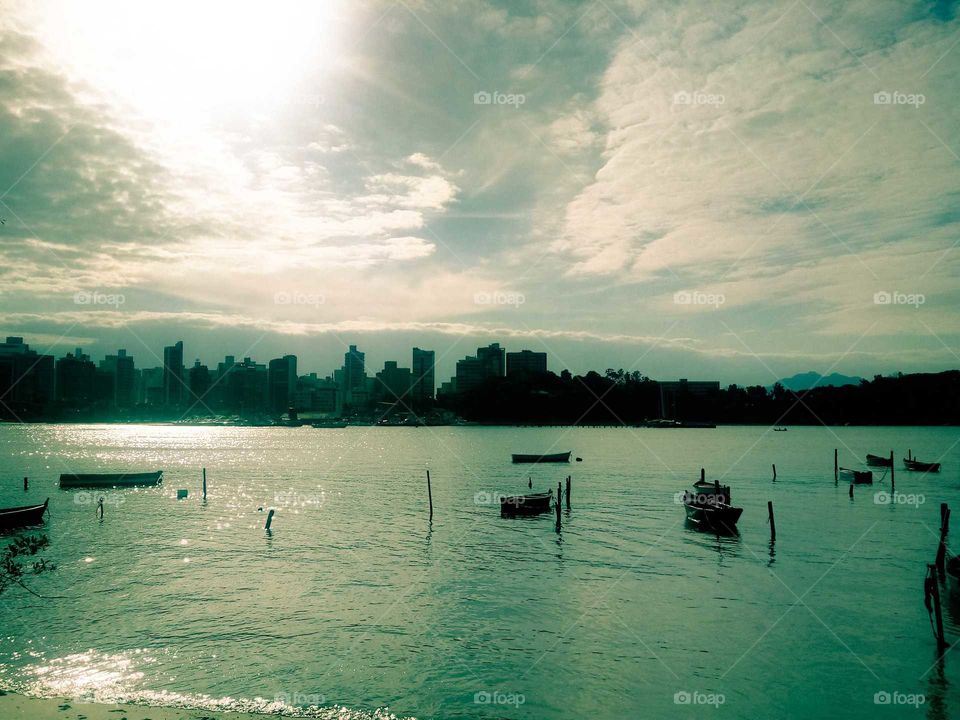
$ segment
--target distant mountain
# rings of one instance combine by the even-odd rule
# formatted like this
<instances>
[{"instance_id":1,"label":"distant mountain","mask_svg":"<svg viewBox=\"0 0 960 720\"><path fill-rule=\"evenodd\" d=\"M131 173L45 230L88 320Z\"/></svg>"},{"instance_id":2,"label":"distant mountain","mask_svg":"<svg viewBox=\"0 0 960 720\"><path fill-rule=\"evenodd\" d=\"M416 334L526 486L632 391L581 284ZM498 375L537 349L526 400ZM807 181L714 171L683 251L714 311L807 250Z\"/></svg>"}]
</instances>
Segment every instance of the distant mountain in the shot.
<instances>
[{"instance_id":1,"label":"distant mountain","mask_svg":"<svg viewBox=\"0 0 960 720\"><path fill-rule=\"evenodd\" d=\"M830 375L824 376L816 372L810 371L803 373L799 373L788 378L784 378L778 381L787 389L794 391L801 391L816 387L855 385L859 385L862 378L854 376L848 376L837 373L831 373Z\"/></svg>"}]
</instances>

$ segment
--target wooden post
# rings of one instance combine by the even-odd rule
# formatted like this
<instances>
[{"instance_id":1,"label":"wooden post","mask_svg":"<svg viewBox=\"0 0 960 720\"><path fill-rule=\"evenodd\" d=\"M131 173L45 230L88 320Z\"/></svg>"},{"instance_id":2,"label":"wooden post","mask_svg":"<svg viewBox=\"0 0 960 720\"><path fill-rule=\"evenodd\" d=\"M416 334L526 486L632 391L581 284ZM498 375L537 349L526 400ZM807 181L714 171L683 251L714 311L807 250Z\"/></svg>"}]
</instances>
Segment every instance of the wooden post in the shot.
<instances>
[{"instance_id":1,"label":"wooden post","mask_svg":"<svg viewBox=\"0 0 960 720\"><path fill-rule=\"evenodd\" d=\"M562 490L561 482L558 482L556 504L556 508L557 522L559 527L560 520L561 510Z\"/></svg>"},{"instance_id":2,"label":"wooden post","mask_svg":"<svg viewBox=\"0 0 960 720\"><path fill-rule=\"evenodd\" d=\"M939 588L934 576L936 569L934 565L928 565L928 573L931 578L934 578L933 582L929 583L930 594L932 595L935 617L938 648L941 649L948 647L944 637L942 614L940 599Z\"/></svg>"},{"instance_id":3,"label":"wooden post","mask_svg":"<svg viewBox=\"0 0 960 720\"><path fill-rule=\"evenodd\" d=\"M912 450L910 449L908 449L908 459L912 459Z\"/></svg>"},{"instance_id":4,"label":"wooden post","mask_svg":"<svg viewBox=\"0 0 960 720\"><path fill-rule=\"evenodd\" d=\"M103 519L104 515L104 498L101 496L98 500L98 505L97 510L99 519Z\"/></svg>"},{"instance_id":5,"label":"wooden post","mask_svg":"<svg viewBox=\"0 0 960 720\"><path fill-rule=\"evenodd\" d=\"M894 452L892 449L890 452L890 463L891 485L891 492L893 492L895 488L895 484L894 480L895 476L894 461Z\"/></svg>"},{"instance_id":6,"label":"wooden post","mask_svg":"<svg viewBox=\"0 0 960 720\"><path fill-rule=\"evenodd\" d=\"M849 487L849 495L850 499L854 499L854 486L852 482L851 483Z\"/></svg>"},{"instance_id":7,"label":"wooden post","mask_svg":"<svg viewBox=\"0 0 960 720\"><path fill-rule=\"evenodd\" d=\"M705 469L701 467L700 474L700 481L701 483L705 481Z\"/></svg>"},{"instance_id":8,"label":"wooden post","mask_svg":"<svg viewBox=\"0 0 960 720\"><path fill-rule=\"evenodd\" d=\"M273 518L275 511L272 507L268 513L265 526L265 530L270 531Z\"/></svg>"},{"instance_id":9,"label":"wooden post","mask_svg":"<svg viewBox=\"0 0 960 720\"><path fill-rule=\"evenodd\" d=\"M207 496L207 487L206 468L202 468L202 495L205 500Z\"/></svg>"},{"instance_id":10,"label":"wooden post","mask_svg":"<svg viewBox=\"0 0 960 720\"><path fill-rule=\"evenodd\" d=\"M773 481L775 482L777 477L776 466L775 464L772 464L773 476Z\"/></svg>"},{"instance_id":11,"label":"wooden post","mask_svg":"<svg viewBox=\"0 0 960 720\"><path fill-rule=\"evenodd\" d=\"M426 472L427 476L428 495L429 507L429 517L432 522L433 514L432 493L430 473L428 468Z\"/></svg>"},{"instance_id":12,"label":"wooden post","mask_svg":"<svg viewBox=\"0 0 960 720\"><path fill-rule=\"evenodd\" d=\"M23 480L23 487L24 491L28 491L28 477L24 477Z\"/></svg>"},{"instance_id":13,"label":"wooden post","mask_svg":"<svg viewBox=\"0 0 960 720\"><path fill-rule=\"evenodd\" d=\"M835 484L837 484L839 475L838 462L838 449L835 448L834 459L834 466Z\"/></svg>"},{"instance_id":14,"label":"wooden post","mask_svg":"<svg viewBox=\"0 0 960 720\"><path fill-rule=\"evenodd\" d=\"M776 539L776 530L774 514L773 505L772 501L768 501L768 516L770 525L771 541L773 543Z\"/></svg>"},{"instance_id":15,"label":"wooden post","mask_svg":"<svg viewBox=\"0 0 960 720\"><path fill-rule=\"evenodd\" d=\"M568 510L571 509L571 502L570 498L571 494L571 476L568 475L566 481L565 497L566 503L566 507Z\"/></svg>"},{"instance_id":16,"label":"wooden post","mask_svg":"<svg viewBox=\"0 0 960 720\"><path fill-rule=\"evenodd\" d=\"M941 522L939 543L935 563L941 583L946 583L945 564L947 549L946 539L948 531L950 511L945 502L941 506Z\"/></svg>"},{"instance_id":17,"label":"wooden post","mask_svg":"<svg viewBox=\"0 0 960 720\"><path fill-rule=\"evenodd\" d=\"M528 478L528 488L532 489L532 476Z\"/></svg>"}]
</instances>

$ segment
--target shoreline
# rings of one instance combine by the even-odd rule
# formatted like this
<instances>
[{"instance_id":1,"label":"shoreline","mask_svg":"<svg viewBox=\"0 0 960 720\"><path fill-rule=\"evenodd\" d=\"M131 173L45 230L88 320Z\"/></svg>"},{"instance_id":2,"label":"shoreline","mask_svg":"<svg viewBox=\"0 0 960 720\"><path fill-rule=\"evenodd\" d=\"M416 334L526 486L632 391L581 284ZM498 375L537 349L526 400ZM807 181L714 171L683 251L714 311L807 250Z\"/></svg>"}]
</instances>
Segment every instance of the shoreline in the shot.
<instances>
[{"instance_id":1,"label":"shoreline","mask_svg":"<svg viewBox=\"0 0 960 720\"><path fill-rule=\"evenodd\" d=\"M84 703L64 698L39 698L4 692L0 696L0 717L16 720L260 720L271 715L155 706L132 704L110 704ZM292 717L280 714L272 717Z\"/></svg>"}]
</instances>

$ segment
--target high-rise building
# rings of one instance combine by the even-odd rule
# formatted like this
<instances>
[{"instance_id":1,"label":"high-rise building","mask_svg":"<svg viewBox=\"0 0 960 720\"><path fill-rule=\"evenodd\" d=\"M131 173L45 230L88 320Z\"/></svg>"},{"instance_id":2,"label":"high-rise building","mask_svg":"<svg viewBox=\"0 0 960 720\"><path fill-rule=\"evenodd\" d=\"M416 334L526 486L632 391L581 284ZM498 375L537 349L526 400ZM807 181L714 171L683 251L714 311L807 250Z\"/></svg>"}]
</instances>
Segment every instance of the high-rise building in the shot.
<instances>
[{"instance_id":1,"label":"high-rise building","mask_svg":"<svg viewBox=\"0 0 960 720\"><path fill-rule=\"evenodd\" d=\"M30 349L21 337L7 337L5 342L0 344L0 417L11 419L20 419L28 416L42 413L54 400L55 374L55 363L53 355L41 355Z\"/></svg>"},{"instance_id":2,"label":"high-rise building","mask_svg":"<svg viewBox=\"0 0 960 720\"><path fill-rule=\"evenodd\" d=\"M344 357L344 380L347 389L362 388L364 384L365 376L365 353L358 350L356 345L350 345L348 351Z\"/></svg>"},{"instance_id":3,"label":"high-rise building","mask_svg":"<svg viewBox=\"0 0 960 720\"><path fill-rule=\"evenodd\" d=\"M95 400L97 387L97 368L87 355L83 354L79 347L74 353L70 353L56 361L56 396L58 401L65 404L80 407L89 405Z\"/></svg>"},{"instance_id":4,"label":"high-rise building","mask_svg":"<svg viewBox=\"0 0 960 720\"><path fill-rule=\"evenodd\" d=\"M433 400L435 391L435 351L429 350L424 350L414 347L412 353L412 386L411 395L414 401L421 403L425 403Z\"/></svg>"},{"instance_id":5,"label":"high-rise building","mask_svg":"<svg viewBox=\"0 0 960 720\"><path fill-rule=\"evenodd\" d=\"M506 353L506 375L509 376L519 373L525 372L530 373L543 373L547 372L547 354L544 352L535 352L528 350L523 350L519 352L512 352Z\"/></svg>"},{"instance_id":6,"label":"high-rise building","mask_svg":"<svg viewBox=\"0 0 960 720\"><path fill-rule=\"evenodd\" d=\"M101 370L110 373L112 377L112 403L115 407L122 408L131 407L137 403L136 390L136 372L133 358L127 355L126 349L119 349L116 355L107 355L99 366Z\"/></svg>"},{"instance_id":7,"label":"high-rise building","mask_svg":"<svg viewBox=\"0 0 960 720\"><path fill-rule=\"evenodd\" d=\"M189 395L188 402L190 409L198 412L209 411L211 399L208 396L211 386L211 378L209 370L207 366L201 364L199 359L196 359L194 366L188 371L188 379Z\"/></svg>"},{"instance_id":8,"label":"high-rise building","mask_svg":"<svg viewBox=\"0 0 960 720\"><path fill-rule=\"evenodd\" d=\"M270 360L268 367L269 399L270 410L276 414L281 414L287 411L293 403L297 385L297 358L293 355L287 355L281 358Z\"/></svg>"},{"instance_id":9,"label":"high-rise building","mask_svg":"<svg viewBox=\"0 0 960 720\"><path fill-rule=\"evenodd\" d=\"M183 404L186 396L184 377L183 352L183 341L178 341L175 345L165 347L163 359L164 369L164 379L163 390L164 404L171 407L178 407Z\"/></svg>"},{"instance_id":10,"label":"high-rise building","mask_svg":"<svg viewBox=\"0 0 960 720\"><path fill-rule=\"evenodd\" d=\"M480 362L483 369L484 378L491 377L503 377L505 374L505 353L504 349L500 347L499 343L494 343L486 347L477 349L477 358Z\"/></svg>"},{"instance_id":11,"label":"high-rise building","mask_svg":"<svg viewBox=\"0 0 960 720\"><path fill-rule=\"evenodd\" d=\"M383 370L377 373L374 387L375 397L379 401L395 405L399 408L407 408L411 403L410 393L411 385L411 370L407 368L399 368L397 361L386 361Z\"/></svg>"}]
</instances>

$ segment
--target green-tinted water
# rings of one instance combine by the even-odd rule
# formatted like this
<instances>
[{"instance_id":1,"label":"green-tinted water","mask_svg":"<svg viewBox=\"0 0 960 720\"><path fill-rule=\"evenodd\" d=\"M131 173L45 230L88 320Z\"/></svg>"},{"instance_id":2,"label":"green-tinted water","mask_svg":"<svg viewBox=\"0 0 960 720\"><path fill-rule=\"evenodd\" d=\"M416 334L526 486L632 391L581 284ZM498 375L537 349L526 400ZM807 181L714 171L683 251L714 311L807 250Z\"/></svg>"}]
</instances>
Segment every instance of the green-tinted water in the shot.
<instances>
[{"instance_id":1,"label":"green-tinted water","mask_svg":"<svg viewBox=\"0 0 960 720\"><path fill-rule=\"evenodd\" d=\"M384 705L399 716L458 718L792 717L960 716L959 655L938 663L922 595L923 571L936 552L940 501L960 509L960 436L953 428L794 428L782 434L759 428L660 430L533 428L349 428L345 430L11 425L0 427L1 506L51 499L48 558L59 568L29 581L44 600L14 588L0 604L0 682L9 689L47 694L279 711L290 705L343 705L359 718ZM700 467L733 486L735 504L745 507L738 538L720 538L688 528L674 495L695 479ZM914 451L921 459L942 459L945 471L934 477L896 471L897 503L876 502L875 493L891 485L857 486L855 500L833 482L833 448L844 465L859 467L855 454ZM488 499L498 493L553 489L570 472L573 476L572 511L530 519L503 519ZM84 493L56 487L60 472L164 469L161 488ZM585 462L539 467L511 465L509 453L571 450ZM960 600L946 596L947 636L960 638ZM775 503L778 540L770 547L766 501ZM431 468L435 516L428 524L425 468ZM208 468L209 497L200 501L200 467ZM277 507L271 535L264 532L265 508ZM876 693L889 693L895 708L876 705ZM97 521L95 499L105 496L105 519ZM189 499L176 501L177 488L189 488ZM926 699L918 708L908 704L917 693Z\"/></svg>"}]
</instances>

